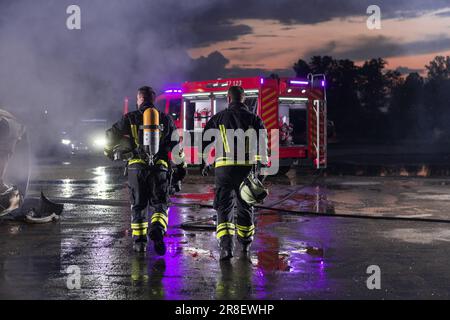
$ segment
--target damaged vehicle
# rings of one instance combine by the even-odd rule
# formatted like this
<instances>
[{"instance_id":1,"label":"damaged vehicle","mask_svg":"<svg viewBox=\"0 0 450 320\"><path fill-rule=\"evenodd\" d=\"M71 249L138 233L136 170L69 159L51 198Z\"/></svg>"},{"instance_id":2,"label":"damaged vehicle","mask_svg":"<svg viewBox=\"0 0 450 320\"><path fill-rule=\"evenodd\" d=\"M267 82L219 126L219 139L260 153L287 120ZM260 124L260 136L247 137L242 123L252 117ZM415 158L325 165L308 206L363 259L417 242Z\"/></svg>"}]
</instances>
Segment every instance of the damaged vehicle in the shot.
<instances>
[{"instance_id":1,"label":"damaged vehicle","mask_svg":"<svg viewBox=\"0 0 450 320\"><path fill-rule=\"evenodd\" d=\"M5 110L0 109L0 220L15 220L24 221L30 223L46 223L59 220L59 216L62 214L63 206L52 202L41 193L40 199L27 199L26 196L28 188L30 172L29 171L29 146L25 126L20 123L14 116Z\"/></svg>"}]
</instances>

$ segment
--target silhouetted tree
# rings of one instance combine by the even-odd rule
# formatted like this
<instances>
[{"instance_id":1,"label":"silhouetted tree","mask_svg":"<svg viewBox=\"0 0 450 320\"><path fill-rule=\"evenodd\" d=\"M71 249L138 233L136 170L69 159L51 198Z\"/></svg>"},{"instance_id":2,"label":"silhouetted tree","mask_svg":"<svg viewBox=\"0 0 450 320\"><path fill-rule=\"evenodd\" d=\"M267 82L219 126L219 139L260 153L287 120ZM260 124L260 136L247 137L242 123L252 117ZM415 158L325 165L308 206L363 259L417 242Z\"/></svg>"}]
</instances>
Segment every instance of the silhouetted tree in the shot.
<instances>
[{"instance_id":1,"label":"silhouetted tree","mask_svg":"<svg viewBox=\"0 0 450 320\"><path fill-rule=\"evenodd\" d=\"M296 77L306 79L308 75L309 74L311 73L311 69L308 63L305 61L301 59L299 59L297 63L294 64L294 67L293 67L296 74Z\"/></svg>"},{"instance_id":2,"label":"silhouetted tree","mask_svg":"<svg viewBox=\"0 0 450 320\"><path fill-rule=\"evenodd\" d=\"M450 122L450 57L436 56L426 67L428 74L427 82L424 88L424 94L425 98L424 100L426 112L431 115L431 129L435 138L448 137L450 136L449 124Z\"/></svg>"},{"instance_id":3,"label":"silhouetted tree","mask_svg":"<svg viewBox=\"0 0 450 320\"><path fill-rule=\"evenodd\" d=\"M312 74L326 74L328 73L336 67L336 60L329 56L315 56L311 58L310 66Z\"/></svg>"},{"instance_id":4,"label":"silhouetted tree","mask_svg":"<svg viewBox=\"0 0 450 320\"><path fill-rule=\"evenodd\" d=\"M306 77L308 73L325 74L327 78L327 89L329 118L335 121L338 137L344 140L364 139L389 141L415 138L422 139L427 139L431 137L450 137L450 57L437 56L426 67L428 77L424 79L419 73L412 73L404 78L399 72L386 69L387 62L381 58L368 60L360 67L350 60L337 60L327 56L314 56L308 63L300 59L293 67L298 77Z\"/></svg>"},{"instance_id":5,"label":"silhouetted tree","mask_svg":"<svg viewBox=\"0 0 450 320\"><path fill-rule=\"evenodd\" d=\"M424 79L417 73L410 73L402 83L396 86L393 90L390 109L390 123L392 135L392 138L396 139L419 138L423 138L425 132L427 132L426 124L429 123L429 119L424 111L423 104L423 99ZM422 121L426 119L428 121Z\"/></svg>"},{"instance_id":6,"label":"silhouetted tree","mask_svg":"<svg viewBox=\"0 0 450 320\"><path fill-rule=\"evenodd\" d=\"M450 58L448 55L447 57L441 56L437 56L427 65L425 67L428 72L428 79L430 82L435 81L439 81L448 80L450 77Z\"/></svg>"},{"instance_id":7,"label":"silhouetted tree","mask_svg":"<svg viewBox=\"0 0 450 320\"><path fill-rule=\"evenodd\" d=\"M347 60L340 60L332 64L335 66L330 73L327 73L328 92L329 118L335 121L337 133L338 131L341 137L350 137L361 130L360 120L362 112L360 103L358 98L357 91L358 68L353 61Z\"/></svg>"}]
</instances>

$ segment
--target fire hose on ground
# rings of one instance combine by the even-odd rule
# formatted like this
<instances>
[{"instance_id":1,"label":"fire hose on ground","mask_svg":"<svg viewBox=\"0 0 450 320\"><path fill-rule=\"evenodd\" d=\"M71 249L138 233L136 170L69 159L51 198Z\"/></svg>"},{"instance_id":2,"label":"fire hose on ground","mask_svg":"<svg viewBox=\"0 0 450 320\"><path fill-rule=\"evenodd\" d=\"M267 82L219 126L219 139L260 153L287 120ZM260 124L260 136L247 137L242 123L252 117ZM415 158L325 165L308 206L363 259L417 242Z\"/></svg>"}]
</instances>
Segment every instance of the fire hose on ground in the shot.
<instances>
[{"instance_id":1,"label":"fire hose on ground","mask_svg":"<svg viewBox=\"0 0 450 320\"><path fill-rule=\"evenodd\" d=\"M255 209L259 210L272 211L282 215L289 215L311 217L345 218L356 219L391 221L413 222L430 223L437 223L450 224L450 220L442 219L408 217L388 216L371 216L359 214L348 214L326 213L321 213L306 211L300 211L262 206L255 206ZM175 226L182 229L194 229L215 230L215 226L212 225L208 226L196 226L196 224L209 221L213 219L213 217L208 217L210 218L201 219L188 222ZM180 204L184 207L195 207L212 209L214 205L202 204ZM270 213L260 212L256 211L256 215L267 215Z\"/></svg>"}]
</instances>

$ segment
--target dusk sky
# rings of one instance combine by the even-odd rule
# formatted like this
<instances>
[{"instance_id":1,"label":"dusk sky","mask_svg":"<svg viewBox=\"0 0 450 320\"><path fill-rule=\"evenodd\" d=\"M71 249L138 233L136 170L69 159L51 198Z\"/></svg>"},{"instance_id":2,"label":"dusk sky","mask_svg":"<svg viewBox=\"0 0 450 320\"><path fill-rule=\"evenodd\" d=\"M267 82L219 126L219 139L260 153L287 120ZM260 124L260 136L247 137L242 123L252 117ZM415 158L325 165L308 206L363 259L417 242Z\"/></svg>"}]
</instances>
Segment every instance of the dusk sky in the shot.
<instances>
[{"instance_id":1,"label":"dusk sky","mask_svg":"<svg viewBox=\"0 0 450 320\"><path fill-rule=\"evenodd\" d=\"M388 68L395 69L400 67L420 71L435 55L450 55L450 1L421 0L417 1L318 1L274 1L279 5L264 5L265 1L243 1L234 3L254 3L253 10L245 10L236 18L222 19L228 24L225 28L229 37L222 41L212 42L189 50L190 55L195 58L206 56L213 51L219 51L230 61L228 67L275 69L289 69L298 58L308 59L312 54L331 55L338 58L348 58L359 62L374 57L382 57L387 59L389 63ZM367 17L366 10L369 4L378 4L382 11L382 30L369 30L366 25Z\"/></svg>"},{"instance_id":2,"label":"dusk sky","mask_svg":"<svg viewBox=\"0 0 450 320\"><path fill-rule=\"evenodd\" d=\"M98 111L100 91L104 108L121 103L124 96L133 96L135 89L143 84L149 84L160 90L187 80L206 80L221 77L269 76L272 72L293 77L292 65L299 59L309 60L312 55L329 55L359 62L372 58L384 57L389 63L388 69L401 68L402 72L421 71L437 55L450 55L450 0L197 0L184 1L174 0L0 0L0 106L37 105L58 111L66 117L68 110L78 117L80 106L86 106L87 111ZM381 7L381 30L368 30L366 22L368 18L367 9L371 4ZM66 22L70 17L67 8L75 4L81 9L80 30L68 29ZM23 88L29 93L24 99Z\"/></svg>"}]
</instances>

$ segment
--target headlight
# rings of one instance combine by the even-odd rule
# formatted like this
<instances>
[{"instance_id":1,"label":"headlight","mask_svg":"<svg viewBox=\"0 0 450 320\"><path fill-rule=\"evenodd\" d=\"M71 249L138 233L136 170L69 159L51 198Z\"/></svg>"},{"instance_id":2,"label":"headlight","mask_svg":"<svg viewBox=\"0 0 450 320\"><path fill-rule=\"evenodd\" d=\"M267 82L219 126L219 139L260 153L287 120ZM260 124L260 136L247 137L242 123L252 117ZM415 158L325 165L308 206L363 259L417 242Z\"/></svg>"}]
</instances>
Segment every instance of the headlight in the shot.
<instances>
[{"instance_id":1,"label":"headlight","mask_svg":"<svg viewBox=\"0 0 450 320\"><path fill-rule=\"evenodd\" d=\"M63 145L70 145L71 144L71 140L66 139L62 139L61 142Z\"/></svg>"},{"instance_id":2,"label":"headlight","mask_svg":"<svg viewBox=\"0 0 450 320\"><path fill-rule=\"evenodd\" d=\"M104 148L106 146L107 142L105 137L97 137L93 139L93 146L97 148Z\"/></svg>"}]
</instances>

